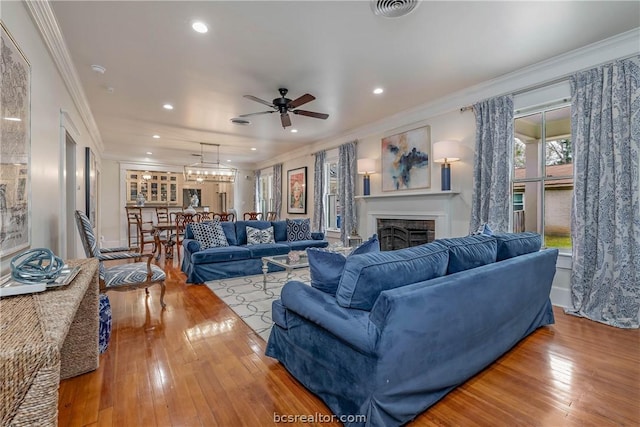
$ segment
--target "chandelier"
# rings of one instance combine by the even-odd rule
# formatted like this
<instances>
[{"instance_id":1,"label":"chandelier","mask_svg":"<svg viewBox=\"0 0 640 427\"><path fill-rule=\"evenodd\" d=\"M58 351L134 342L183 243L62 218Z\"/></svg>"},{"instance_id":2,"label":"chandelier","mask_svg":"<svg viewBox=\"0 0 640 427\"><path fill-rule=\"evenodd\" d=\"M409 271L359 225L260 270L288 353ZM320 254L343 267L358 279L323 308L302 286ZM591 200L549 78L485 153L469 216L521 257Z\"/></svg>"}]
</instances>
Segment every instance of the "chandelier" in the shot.
<instances>
[{"instance_id":1,"label":"chandelier","mask_svg":"<svg viewBox=\"0 0 640 427\"><path fill-rule=\"evenodd\" d=\"M219 150L220 144L206 143L200 143L201 149L200 158L200 162L184 166L184 177L186 181L201 183L207 182L230 183L236 182L235 181L237 169L220 164L219 155ZM204 159L204 154L203 150L205 145L217 147L217 162L206 162Z\"/></svg>"}]
</instances>

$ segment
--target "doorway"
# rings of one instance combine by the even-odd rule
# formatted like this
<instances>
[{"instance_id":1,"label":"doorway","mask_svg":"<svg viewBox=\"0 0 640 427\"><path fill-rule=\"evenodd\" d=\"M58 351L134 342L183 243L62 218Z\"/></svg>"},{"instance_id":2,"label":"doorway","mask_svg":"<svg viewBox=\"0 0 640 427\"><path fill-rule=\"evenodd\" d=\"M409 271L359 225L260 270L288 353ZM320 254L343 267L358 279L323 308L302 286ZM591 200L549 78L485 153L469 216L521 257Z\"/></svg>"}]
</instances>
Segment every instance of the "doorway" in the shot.
<instances>
[{"instance_id":1,"label":"doorway","mask_svg":"<svg viewBox=\"0 0 640 427\"><path fill-rule=\"evenodd\" d=\"M76 198L76 143L67 131L65 134L65 161L64 176L65 198L66 236L66 259L77 259L76 248L77 248L76 241L77 236L75 220Z\"/></svg>"}]
</instances>

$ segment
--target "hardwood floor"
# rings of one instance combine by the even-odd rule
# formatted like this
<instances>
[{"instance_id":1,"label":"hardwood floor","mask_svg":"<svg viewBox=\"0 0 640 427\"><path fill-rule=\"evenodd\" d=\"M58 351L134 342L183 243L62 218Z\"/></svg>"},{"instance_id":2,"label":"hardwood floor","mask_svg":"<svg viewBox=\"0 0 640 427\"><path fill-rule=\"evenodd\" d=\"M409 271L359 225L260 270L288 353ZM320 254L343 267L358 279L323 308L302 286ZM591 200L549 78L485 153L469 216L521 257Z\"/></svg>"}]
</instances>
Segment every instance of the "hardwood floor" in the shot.
<instances>
[{"instance_id":1,"label":"hardwood floor","mask_svg":"<svg viewBox=\"0 0 640 427\"><path fill-rule=\"evenodd\" d=\"M161 311L158 286L151 288L147 298L143 290L109 294L113 313L113 328L109 350L100 358L100 367L97 371L63 381L59 390L59 426L275 426L274 415L323 414L329 418L331 413L323 403L303 387L276 361L264 355L265 343L205 286L187 285L179 268L168 266L167 271L166 309ZM640 331L622 330L564 314L561 309L555 309L556 325L538 330L492 365L449 394L408 425L418 426L640 426ZM328 422L307 425L340 425Z\"/></svg>"}]
</instances>

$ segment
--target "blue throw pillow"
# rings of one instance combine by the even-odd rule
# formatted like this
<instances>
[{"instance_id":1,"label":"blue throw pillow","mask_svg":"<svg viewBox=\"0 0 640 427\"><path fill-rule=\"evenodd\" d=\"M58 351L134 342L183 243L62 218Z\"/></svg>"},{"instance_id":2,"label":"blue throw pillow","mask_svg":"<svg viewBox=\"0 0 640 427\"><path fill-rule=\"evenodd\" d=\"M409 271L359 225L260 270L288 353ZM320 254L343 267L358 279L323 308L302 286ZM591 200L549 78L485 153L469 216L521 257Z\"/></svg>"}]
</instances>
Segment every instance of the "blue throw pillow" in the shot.
<instances>
[{"instance_id":1,"label":"blue throw pillow","mask_svg":"<svg viewBox=\"0 0 640 427\"><path fill-rule=\"evenodd\" d=\"M521 233L513 233L495 234L494 236L497 241L497 261L503 260L529 253L539 251L542 244L542 238L540 234L532 232L523 232Z\"/></svg>"},{"instance_id":2,"label":"blue throw pillow","mask_svg":"<svg viewBox=\"0 0 640 427\"><path fill-rule=\"evenodd\" d=\"M294 241L311 240L311 230L310 221L307 217L306 219L286 220L287 228L287 241L291 242Z\"/></svg>"},{"instance_id":3,"label":"blue throw pillow","mask_svg":"<svg viewBox=\"0 0 640 427\"><path fill-rule=\"evenodd\" d=\"M478 267L495 262L497 250L497 244L494 237L480 234L468 236L436 240L449 248L449 259L448 263L447 274L451 274L462 271Z\"/></svg>"},{"instance_id":4,"label":"blue throw pillow","mask_svg":"<svg viewBox=\"0 0 640 427\"><path fill-rule=\"evenodd\" d=\"M379 241L375 233L369 240L358 247L346 258L342 253L316 248L308 248L307 253L310 270L311 286L331 295L335 296L347 258L355 255L373 252L379 252L380 248Z\"/></svg>"}]
</instances>

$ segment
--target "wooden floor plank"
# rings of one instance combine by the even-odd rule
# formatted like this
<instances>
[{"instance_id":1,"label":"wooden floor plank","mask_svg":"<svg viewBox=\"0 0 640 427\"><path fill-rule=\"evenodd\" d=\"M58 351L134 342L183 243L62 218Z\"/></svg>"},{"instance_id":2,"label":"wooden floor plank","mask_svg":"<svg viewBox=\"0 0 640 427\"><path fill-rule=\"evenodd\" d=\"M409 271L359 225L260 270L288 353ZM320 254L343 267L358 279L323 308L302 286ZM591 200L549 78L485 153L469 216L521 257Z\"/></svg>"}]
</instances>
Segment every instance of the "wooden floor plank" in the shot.
<instances>
[{"instance_id":1,"label":"wooden floor plank","mask_svg":"<svg viewBox=\"0 0 640 427\"><path fill-rule=\"evenodd\" d=\"M150 288L149 297L142 290L109 294L113 315L113 329L109 350L101 356L99 370L60 382L59 426L208 426L275 425L273 415L332 414L319 398L308 391L276 361L263 355L267 344L205 286L185 284L185 275L172 265L164 267L167 274L166 310L160 308L158 287ZM409 426L640 426L640 331L622 330L566 314L555 307L556 324L536 331L486 369L456 389L411 422ZM318 425L331 426L339 423L323 423Z\"/></svg>"}]
</instances>

